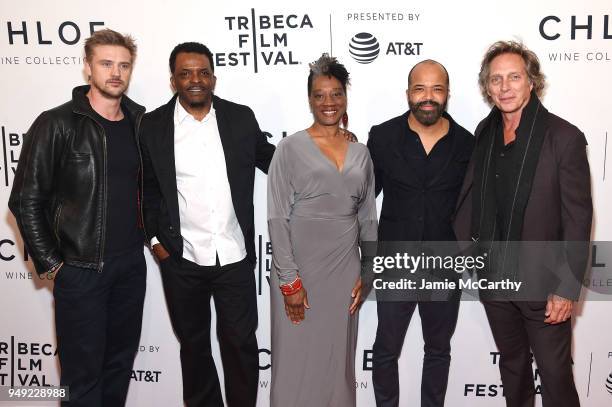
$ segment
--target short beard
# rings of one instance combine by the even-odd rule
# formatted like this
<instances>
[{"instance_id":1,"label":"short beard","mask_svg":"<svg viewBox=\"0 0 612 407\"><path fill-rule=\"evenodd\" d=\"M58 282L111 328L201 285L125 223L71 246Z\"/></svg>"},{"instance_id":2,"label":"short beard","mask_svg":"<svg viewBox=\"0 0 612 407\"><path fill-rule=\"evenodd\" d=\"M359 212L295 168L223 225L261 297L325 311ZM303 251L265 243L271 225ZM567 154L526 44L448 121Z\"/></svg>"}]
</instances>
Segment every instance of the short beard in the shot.
<instances>
[{"instance_id":1,"label":"short beard","mask_svg":"<svg viewBox=\"0 0 612 407\"><path fill-rule=\"evenodd\" d=\"M432 100L426 100L417 103L409 102L410 111L418 122L425 126L429 126L433 125L439 121L447 107L447 103L446 101L442 104ZM436 108L434 110L428 111L421 110L421 107L426 104L430 104Z\"/></svg>"},{"instance_id":2,"label":"short beard","mask_svg":"<svg viewBox=\"0 0 612 407\"><path fill-rule=\"evenodd\" d=\"M97 82L91 81L90 86L96 88L96 89L104 98L111 99L121 99L125 91L126 90L122 91L119 95L112 94L108 92L102 87L98 86Z\"/></svg>"}]
</instances>

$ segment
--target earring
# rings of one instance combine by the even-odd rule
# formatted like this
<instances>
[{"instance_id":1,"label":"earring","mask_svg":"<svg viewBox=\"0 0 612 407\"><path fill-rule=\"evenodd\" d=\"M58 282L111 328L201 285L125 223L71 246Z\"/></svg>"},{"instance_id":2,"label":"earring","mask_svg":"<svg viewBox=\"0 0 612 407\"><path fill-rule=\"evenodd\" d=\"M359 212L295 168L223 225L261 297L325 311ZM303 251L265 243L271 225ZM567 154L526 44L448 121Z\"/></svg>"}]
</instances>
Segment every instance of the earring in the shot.
<instances>
[{"instance_id":1,"label":"earring","mask_svg":"<svg viewBox=\"0 0 612 407\"><path fill-rule=\"evenodd\" d=\"M348 125L348 116L347 112L345 112L342 117L341 122L344 129L347 129Z\"/></svg>"}]
</instances>

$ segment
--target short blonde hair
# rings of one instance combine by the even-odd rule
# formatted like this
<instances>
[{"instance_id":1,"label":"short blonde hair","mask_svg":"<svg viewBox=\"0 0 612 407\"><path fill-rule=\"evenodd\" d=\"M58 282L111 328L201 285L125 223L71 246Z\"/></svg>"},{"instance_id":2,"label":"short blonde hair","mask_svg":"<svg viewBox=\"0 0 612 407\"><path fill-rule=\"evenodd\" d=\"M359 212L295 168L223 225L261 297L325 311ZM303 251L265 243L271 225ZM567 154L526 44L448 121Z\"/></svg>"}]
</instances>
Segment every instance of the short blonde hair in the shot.
<instances>
[{"instance_id":1,"label":"short blonde hair","mask_svg":"<svg viewBox=\"0 0 612 407\"><path fill-rule=\"evenodd\" d=\"M91 36L85 40L84 48L85 52L85 57L88 62L91 61L95 47L101 45L110 45L121 46L127 49L130 53L133 62L136 56L137 47L133 38L129 35L123 35L110 29L104 29L94 32Z\"/></svg>"}]
</instances>

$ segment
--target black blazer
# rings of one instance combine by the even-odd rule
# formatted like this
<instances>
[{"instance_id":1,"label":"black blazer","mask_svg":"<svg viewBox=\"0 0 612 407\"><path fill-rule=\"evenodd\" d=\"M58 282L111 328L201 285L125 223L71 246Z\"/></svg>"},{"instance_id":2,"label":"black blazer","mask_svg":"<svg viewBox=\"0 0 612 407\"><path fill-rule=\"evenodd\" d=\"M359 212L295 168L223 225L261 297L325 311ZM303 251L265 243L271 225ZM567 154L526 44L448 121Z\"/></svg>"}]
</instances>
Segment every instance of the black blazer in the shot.
<instances>
[{"instance_id":1,"label":"black blazer","mask_svg":"<svg viewBox=\"0 0 612 407\"><path fill-rule=\"evenodd\" d=\"M419 178L413 168L415 157L406 156L405 142L407 144L406 129L409 112L372 127L369 134L368 146L374 165L377 196L382 190L384 194L379 224L378 238L382 241L423 241L425 223L432 229L427 230L427 236L435 236L435 240L444 241L455 241L451 220L468 162L473 148L474 138L469 132L455 122L449 114L443 114L450 122L449 130L453 133L451 153L441 171L430 179L424 180Z\"/></svg>"},{"instance_id":2,"label":"black blazer","mask_svg":"<svg viewBox=\"0 0 612 407\"><path fill-rule=\"evenodd\" d=\"M177 94L168 103L145 115L142 122L140 136L143 160L143 203L145 232L148 240L155 236L174 258L182 258L183 244L180 226L174 150L174 112ZM251 108L213 96L213 105L215 109L219 131L225 157L227 174L231 192L234 209L244 237L248 260L255 264L253 191L254 187L255 166L266 174L276 146L269 143L266 136L260 129Z\"/></svg>"},{"instance_id":3,"label":"black blazer","mask_svg":"<svg viewBox=\"0 0 612 407\"><path fill-rule=\"evenodd\" d=\"M584 135L576 126L549 112L541 104L538 113L525 127L533 130L533 142L540 140L541 147L536 157L536 165L529 184L521 182L518 187L518 195L525 194L522 205L518 205L513 217L514 221L520 224L520 235L511 240L534 242L551 242L558 241L573 242L566 254L564 263L553 267L548 264L520 264L522 270L539 270L538 275L529 276L535 287L550 287L551 291L565 298L577 300L580 293L580 288L586 271L588 248L575 243L590 241L593 210L591 191L590 170L586 150L587 143ZM474 173L478 154L474 154L469 164L457 205L454 223L454 229L459 240L471 241L477 231L473 230L474 206L474 180L479 174ZM493 108L491 114L480 123L475 132L477 143L476 152L487 139L486 129L493 117L500 114L497 108ZM523 117L527 109L539 102L533 94L528 106L523 113ZM533 263L535 256L526 256L527 260ZM551 258L542 257L541 262ZM508 229L514 229L512 225L508 225Z\"/></svg>"}]
</instances>

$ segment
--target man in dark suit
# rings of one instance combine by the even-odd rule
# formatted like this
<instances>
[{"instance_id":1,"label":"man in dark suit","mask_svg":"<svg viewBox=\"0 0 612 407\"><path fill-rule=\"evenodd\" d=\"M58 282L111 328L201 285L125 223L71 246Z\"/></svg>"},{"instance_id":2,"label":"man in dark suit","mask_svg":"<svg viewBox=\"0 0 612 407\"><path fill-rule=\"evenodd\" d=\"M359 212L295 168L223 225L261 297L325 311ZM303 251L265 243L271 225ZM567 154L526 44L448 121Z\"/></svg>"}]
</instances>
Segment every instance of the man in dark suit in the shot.
<instances>
[{"instance_id":1,"label":"man in dark suit","mask_svg":"<svg viewBox=\"0 0 612 407\"><path fill-rule=\"evenodd\" d=\"M500 370L507 405L511 407L533 406L535 393L530 348L535 358L542 382L542 402L545 407L577 407L579 402L573 378L571 355L571 316L574 300L578 299L587 261L592 218L592 207L589 166L586 151L586 140L582 132L573 125L547 111L538 98L545 85L537 56L520 43L499 41L490 47L482 62L479 80L481 91L487 102L493 106L491 113L480 123L476 131L477 142L459 200L455 223L458 239L475 241L481 250L496 250L504 258L515 258L504 251L515 242L521 242L520 255L545 242L564 250L554 263L542 264L527 256L518 255L518 276L538 284L537 290L519 299L486 298L483 302L496 344L501 353ZM504 263L496 263L487 271L504 273ZM497 249L490 242L503 242Z\"/></svg>"},{"instance_id":2,"label":"man in dark suit","mask_svg":"<svg viewBox=\"0 0 612 407\"><path fill-rule=\"evenodd\" d=\"M266 172L275 149L260 129L253 113L248 107L224 100L214 95L215 79L212 52L200 43L183 43L174 48L170 57L171 83L177 93L167 104L148 114L143 119L141 135L144 176L144 209L145 229L153 251L160 263L164 290L173 327L181 345L181 360L183 379L183 397L188 407L223 406L219 381L211 352L210 325L211 321L210 298L214 297L217 316L217 330L223 364L227 405L239 407L255 406L256 402L258 373L257 318L256 290L253 270L255 261L253 198L255 167Z\"/></svg>"},{"instance_id":3,"label":"man in dark suit","mask_svg":"<svg viewBox=\"0 0 612 407\"><path fill-rule=\"evenodd\" d=\"M410 110L404 114L371 128L368 144L374 166L377 195L384 192L378 235L384 246L394 241L455 241L451 219L473 145L473 136L453 120L445 110L449 94L449 78L446 69L438 62L427 60L415 65L409 73L407 95ZM413 312L418 304L425 344L421 392L421 406L443 406L447 384L450 362L450 341L454 332L458 315L459 297L455 292L448 301L432 301L421 296L411 301L387 301L380 298L377 304L378 324L373 351L373 381L377 407L395 407L399 405L398 360Z\"/></svg>"}]
</instances>

